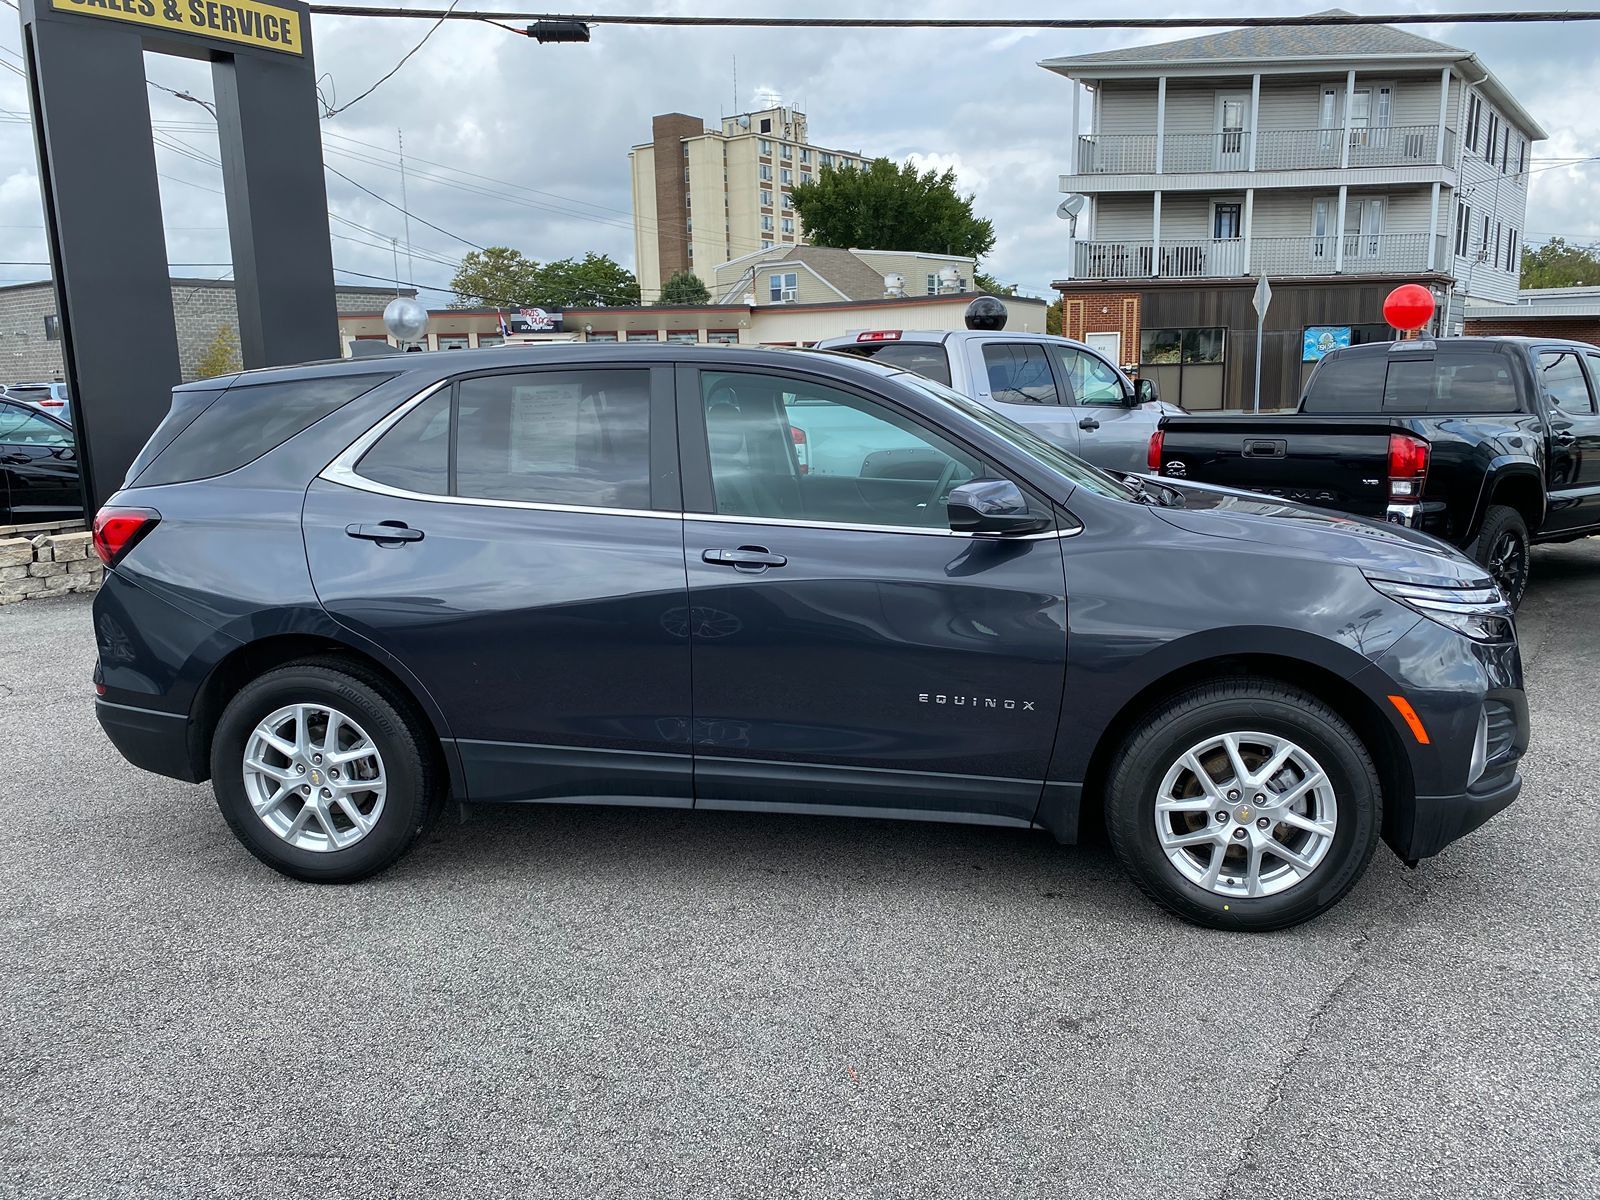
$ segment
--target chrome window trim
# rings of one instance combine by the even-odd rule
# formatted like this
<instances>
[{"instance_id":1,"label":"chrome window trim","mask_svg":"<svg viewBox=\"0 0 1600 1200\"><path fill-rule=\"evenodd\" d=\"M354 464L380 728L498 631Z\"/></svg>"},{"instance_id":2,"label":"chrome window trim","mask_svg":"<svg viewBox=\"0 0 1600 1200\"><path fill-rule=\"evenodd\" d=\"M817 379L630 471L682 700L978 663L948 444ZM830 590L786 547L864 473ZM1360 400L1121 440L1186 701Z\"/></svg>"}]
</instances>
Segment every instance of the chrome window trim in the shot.
<instances>
[{"instance_id":1,"label":"chrome window trim","mask_svg":"<svg viewBox=\"0 0 1600 1200\"><path fill-rule=\"evenodd\" d=\"M1011 541L1066 539L1082 533L1084 525L1010 537L937 528L843 523L705 513L601 507L445 495L415 492L381 483L359 474L354 468L367 451L413 409L455 382L453 378L437 381L399 405L337 455L318 475L319 479L364 492L420 502L538 511L820 529L862 532L905 533L939 537L984 538Z\"/></svg>"}]
</instances>

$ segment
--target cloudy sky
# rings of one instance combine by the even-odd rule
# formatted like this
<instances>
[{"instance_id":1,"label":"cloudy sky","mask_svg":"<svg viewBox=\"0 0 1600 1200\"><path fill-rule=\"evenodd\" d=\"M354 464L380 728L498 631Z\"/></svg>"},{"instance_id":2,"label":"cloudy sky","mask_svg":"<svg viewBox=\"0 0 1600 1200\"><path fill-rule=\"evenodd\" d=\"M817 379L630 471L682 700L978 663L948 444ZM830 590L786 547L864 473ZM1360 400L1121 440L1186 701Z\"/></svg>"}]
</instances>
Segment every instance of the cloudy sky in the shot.
<instances>
[{"instance_id":1,"label":"cloudy sky","mask_svg":"<svg viewBox=\"0 0 1600 1200\"><path fill-rule=\"evenodd\" d=\"M469 245L507 244L541 261L598 250L633 266L627 148L648 138L651 114L679 110L715 120L770 93L807 112L814 142L952 168L1000 236L987 268L1036 294L1062 273L1066 226L1054 216L1069 138L1070 84L1036 65L1040 59L1204 32L1077 32L662 30L598 26L589 45L541 45L485 23L447 22L390 82L323 125L326 164L398 204L397 135L404 130L409 210L438 228L411 223L412 267L401 252L400 273L426 285L445 286ZM1600 240L1600 163L1551 167L1553 160L1600 155L1600 125L1593 117L1595 79L1600 75L1600 27L1446 25L1412 30L1475 51L1552 133L1536 155L1526 239ZM150 88L170 260L175 274L227 278L229 256L214 127L205 109ZM702 0L612 0L608 10L730 14L1009 16L1206 14L1220 6L1099 0L1075 5L1027 0L861 4L816 0L804 6ZM24 83L14 69L0 71L0 283L42 277L45 243ZM333 103L344 104L380 78L428 29L421 21L315 18L316 62ZM330 173L334 261L348 283L396 274L391 239L405 236L400 213ZM209 100L209 69L185 60L148 56L148 79ZM1384 12L1530 8L1503 0L1387 1ZM0 0L0 68L21 66L19 27ZM1241 12L1314 12L1313 5L1252 0ZM469 7L536 8L508 0L470 0ZM424 301L443 305L447 291L423 291Z\"/></svg>"}]
</instances>

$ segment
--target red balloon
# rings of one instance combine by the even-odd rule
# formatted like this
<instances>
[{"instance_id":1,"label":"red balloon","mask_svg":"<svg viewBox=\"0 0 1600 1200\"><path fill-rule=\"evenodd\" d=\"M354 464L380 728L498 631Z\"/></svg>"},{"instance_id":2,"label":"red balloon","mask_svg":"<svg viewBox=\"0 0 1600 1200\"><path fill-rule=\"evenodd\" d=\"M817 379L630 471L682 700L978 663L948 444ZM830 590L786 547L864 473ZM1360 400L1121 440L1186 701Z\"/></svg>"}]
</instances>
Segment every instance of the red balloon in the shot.
<instances>
[{"instance_id":1,"label":"red balloon","mask_svg":"<svg viewBox=\"0 0 1600 1200\"><path fill-rule=\"evenodd\" d=\"M1435 303L1432 293L1425 287L1415 284L1404 284L1393 289L1386 298L1383 307L1384 317L1391 326L1402 331L1416 331L1427 325L1435 310Z\"/></svg>"}]
</instances>

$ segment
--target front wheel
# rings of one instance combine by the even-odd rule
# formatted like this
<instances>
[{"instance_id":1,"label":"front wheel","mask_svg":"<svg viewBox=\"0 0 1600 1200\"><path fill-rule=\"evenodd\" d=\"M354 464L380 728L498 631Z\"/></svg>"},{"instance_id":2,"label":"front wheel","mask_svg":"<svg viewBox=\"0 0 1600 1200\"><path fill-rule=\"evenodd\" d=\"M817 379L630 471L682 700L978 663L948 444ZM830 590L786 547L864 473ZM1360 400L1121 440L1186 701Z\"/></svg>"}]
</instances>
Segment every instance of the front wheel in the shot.
<instances>
[{"instance_id":1,"label":"front wheel","mask_svg":"<svg viewBox=\"0 0 1600 1200\"><path fill-rule=\"evenodd\" d=\"M1333 906L1360 879L1376 847L1381 825L1381 788L1369 753L1350 725L1314 696L1272 679L1241 677L1190 688L1169 700L1135 727L1112 761L1106 800L1107 826L1115 853L1134 881L1152 898L1191 922L1226 930L1271 930L1304 922Z\"/></svg>"},{"instance_id":2,"label":"front wheel","mask_svg":"<svg viewBox=\"0 0 1600 1200\"><path fill-rule=\"evenodd\" d=\"M1514 611L1519 607L1527 588L1530 570L1530 537L1526 522L1517 510L1505 505L1492 505L1488 510L1478 536L1471 549L1473 558L1487 570Z\"/></svg>"}]
</instances>

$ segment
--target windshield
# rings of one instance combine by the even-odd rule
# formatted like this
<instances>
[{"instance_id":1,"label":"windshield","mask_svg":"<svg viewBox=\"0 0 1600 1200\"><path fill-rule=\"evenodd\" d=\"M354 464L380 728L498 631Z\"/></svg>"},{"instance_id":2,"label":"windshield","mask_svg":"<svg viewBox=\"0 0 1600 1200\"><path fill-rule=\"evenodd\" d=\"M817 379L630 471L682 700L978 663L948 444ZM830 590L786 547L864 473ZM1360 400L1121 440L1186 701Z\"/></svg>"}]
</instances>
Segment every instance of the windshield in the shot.
<instances>
[{"instance_id":1,"label":"windshield","mask_svg":"<svg viewBox=\"0 0 1600 1200\"><path fill-rule=\"evenodd\" d=\"M1048 442L1026 427L951 388L907 371L897 375L897 379L951 404L992 432L1010 442L1072 483L1104 496L1120 500L1133 500L1138 490L1123 483L1114 476L1075 455Z\"/></svg>"}]
</instances>

